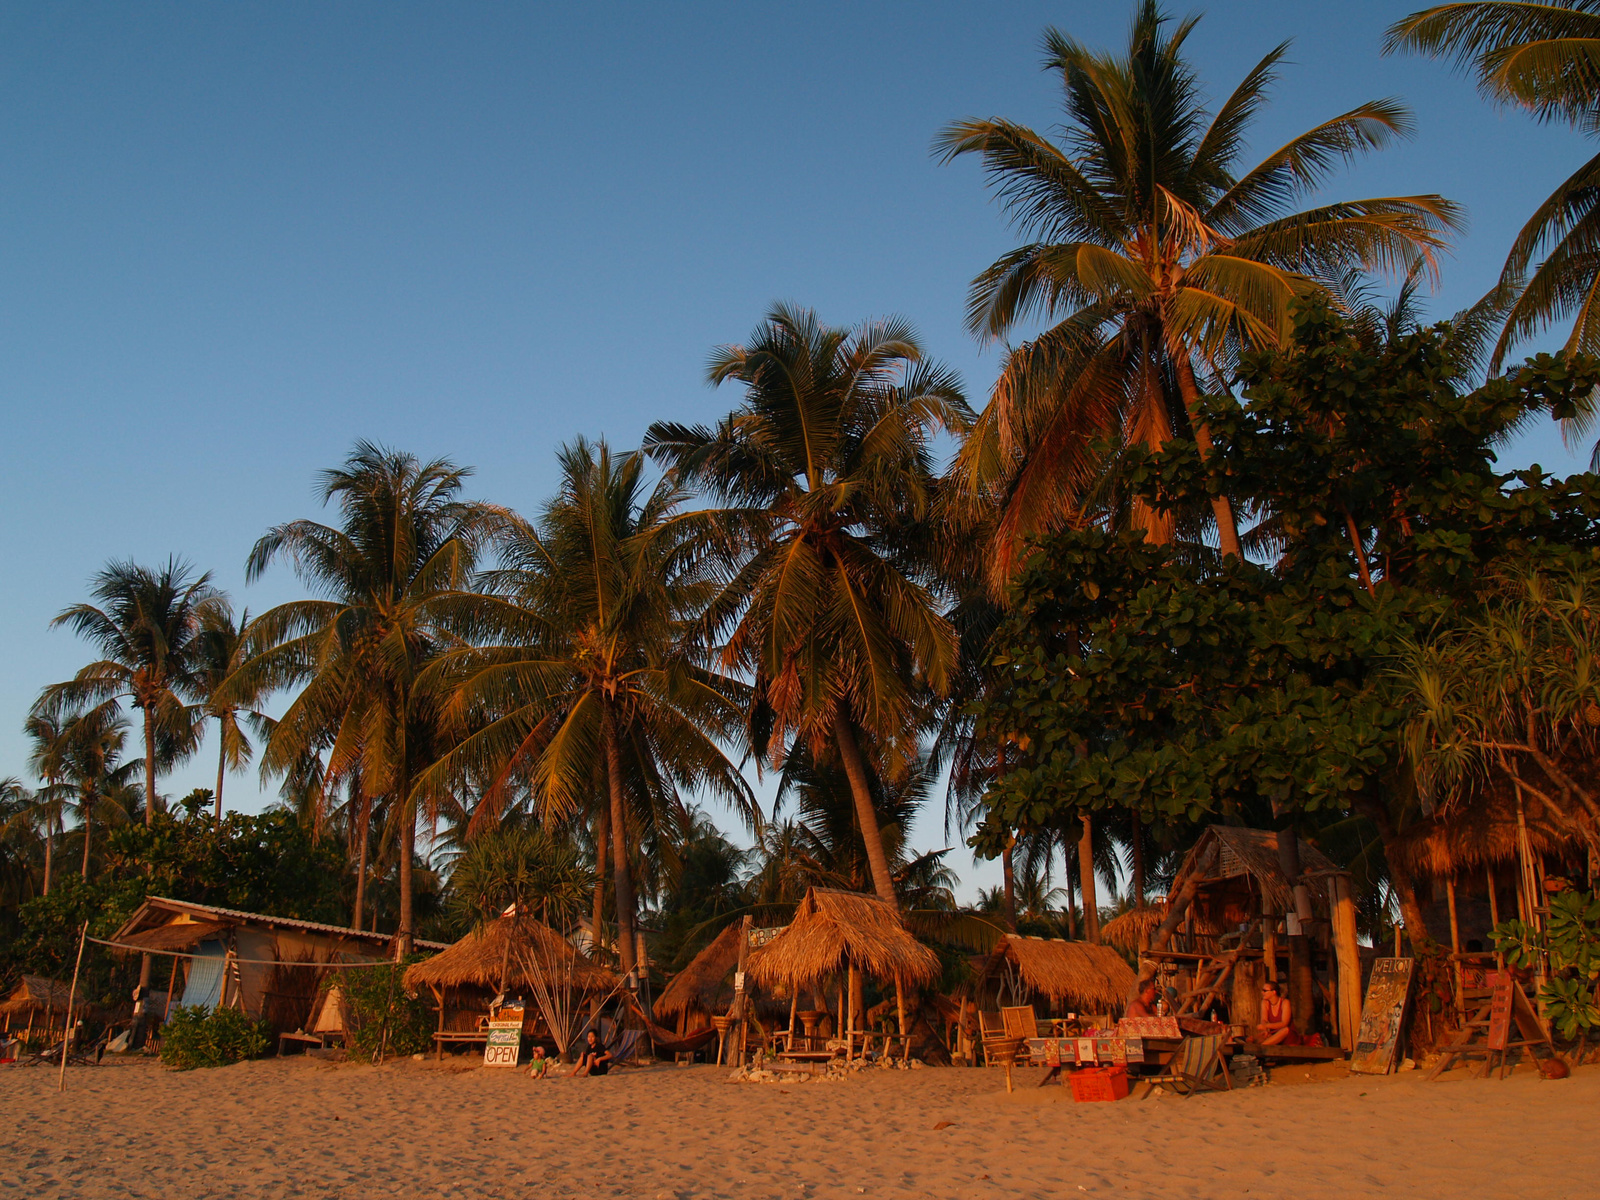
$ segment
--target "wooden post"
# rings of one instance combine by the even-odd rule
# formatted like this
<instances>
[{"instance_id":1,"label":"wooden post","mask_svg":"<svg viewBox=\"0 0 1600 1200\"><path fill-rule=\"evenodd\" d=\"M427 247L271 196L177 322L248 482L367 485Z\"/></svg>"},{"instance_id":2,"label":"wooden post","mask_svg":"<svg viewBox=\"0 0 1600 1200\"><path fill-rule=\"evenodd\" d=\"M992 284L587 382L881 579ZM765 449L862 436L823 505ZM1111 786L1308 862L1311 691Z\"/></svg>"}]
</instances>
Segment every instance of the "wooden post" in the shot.
<instances>
[{"instance_id":1,"label":"wooden post","mask_svg":"<svg viewBox=\"0 0 1600 1200\"><path fill-rule=\"evenodd\" d=\"M58 1077L58 1092L64 1091L64 1082L65 1070L71 1047L71 1042L74 1029L72 1018L77 986L86 939L88 922L86 918L82 925L74 972L70 988L62 1041L60 1069Z\"/></svg>"},{"instance_id":2,"label":"wooden post","mask_svg":"<svg viewBox=\"0 0 1600 1200\"><path fill-rule=\"evenodd\" d=\"M735 1065L743 1068L746 1045L745 1025L747 1006L746 1002L747 986L745 974L753 916L747 915L742 919L736 973L736 994L733 1002L734 1012L738 1020L738 1058Z\"/></svg>"},{"instance_id":3,"label":"wooden post","mask_svg":"<svg viewBox=\"0 0 1600 1200\"><path fill-rule=\"evenodd\" d=\"M1356 913L1350 881L1347 876L1337 875L1329 877L1330 907L1333 918L1333 939L1337 973L1338 1013L1340 1044L1344 1050L1353 1051L1357 1039L1362 1007L1361 975Z\"/></svg>"},{"instance_id":4,"label":"wooden post","mask_svg":"<svg viewBox=\"0 0 1600 1200\"><path fill-rule=\"evenodd\" d=\"M162 1020L164 1025L169 1017L174 996L176 977L181 959L178 955L174 953L168 992Z\"/></svg>"},{"instance_id":5,"label":"wooden post","mask_svg":"<svg viewBox=\"0 0 1600 1200\"><path fill-rule=\"evenodd\" d=\"M895 987L898 1027L899 1034L902 1040L902 1058L909 1058L909 1034L907 1023L902 980L900 975L897 971L895 979Z\"/></svg>"},{"instance_id":6,"label":"wooden post","mask_svg":"<svg viewBox=\"0 0 1600 1200\"><path fill-rule=\"evenodd\" d=\"M1265 970L1264 981L1278 982L1277 964L1278 945L1277 940L1277 916L1268 910L1266 897L1264 891L1261 898L1261 906L1263 937L1263 959Z\"/></svg>"},{"instance_id":7,"label":"wooden post","mask_svg":"<svg viewBox=\"0 0 1600 1200\"><path fill-rule=\"evenodd\" d=\"M847 1061L853 1060L853 1039L856 1015L855 1006L855 995L856 967L852 961L847 968L848 1015L846 1035L847 1047Z\"/></svg>"},{"instance_id":8,"label":"wooden post","mask_svg":"<svg viewBox=\"0 0 1600 1200\"><path fill-rule=\"evenodd\" d=\"M1500 924L1500 918L1495 873L1491 863L1486 862L1485 867L1491 922L1491 930ZM1497 949L1496 954L1497 970L1505 970L1504 957Z\"/></svg>"},{"instance_id":9,"label":"wooden post","mask_svg":"<svg viewBox=\"0 0 1600 1200\"><path fill-rule=\"evenodd\" d=\"M1464 983L1461 959L1461 947L1456 892L1453 874L1446 879L1446 885L1453 964L1453 978L1456 1011L1459 1017L1465 1017Z\"/></svg>"},{"instance_id":10,"label":"wooden post","mask_svg":"<svg viewBox=\"0 0 1600 1200\"><path fill-rule=\"evenodd\" d=\"M788 1026L788 1036L789 1050L793 1049L799 990L798 986L793 986Z\"/></svg>"},{"instance_id":11,"label":"wooden post","mask_svg":"<svg viewBox=\"0 0 1600 1200\"><path fill-rule=\"evenodd\" d=\"M436 1040L436 1061L442 1061L443 1035L445 1028L445 1008L442 989L430 987L435 997L438 1008L438 1032L439 1036Z\"/></svg>"}]
</instances>

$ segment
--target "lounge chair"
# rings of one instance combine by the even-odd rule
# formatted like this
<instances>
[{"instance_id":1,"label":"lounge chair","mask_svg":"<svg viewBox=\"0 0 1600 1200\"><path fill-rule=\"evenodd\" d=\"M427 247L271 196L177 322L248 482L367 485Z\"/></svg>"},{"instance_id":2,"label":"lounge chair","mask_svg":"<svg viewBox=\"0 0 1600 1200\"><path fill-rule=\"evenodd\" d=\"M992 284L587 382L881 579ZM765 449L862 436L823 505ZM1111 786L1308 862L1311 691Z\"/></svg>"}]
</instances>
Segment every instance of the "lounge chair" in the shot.
<instances>
[{"instance_id":1,"label":"lounge chair","mask_svg":"<svg viewBox=\"0 0 1600 1200\"><path fill-rule=\"evenodd\" d=\"M614 1039L606 1043L613 1065L638 1065L637 1058L640 1045L646 1035L644 1030L630 1029L620 1029L615 1031Z\"/></svg>"},{"instance_id":2,"label":"lounge chair","mask_svg":"<svg viewBox=\"0 0 1600 1200\"><path fill-rule=\"evenodd\" d=\"M1221 1050L1225 1039L1222 1035L1212 1034L1185 1037L1169 1066L1168 1072L1156 1078L1155 1082L1168 1082L1179 1095L1186 1096L1198 1091L1216 1091L1231 1090L1231 1079Z\"/></svg>"}]
</instances>

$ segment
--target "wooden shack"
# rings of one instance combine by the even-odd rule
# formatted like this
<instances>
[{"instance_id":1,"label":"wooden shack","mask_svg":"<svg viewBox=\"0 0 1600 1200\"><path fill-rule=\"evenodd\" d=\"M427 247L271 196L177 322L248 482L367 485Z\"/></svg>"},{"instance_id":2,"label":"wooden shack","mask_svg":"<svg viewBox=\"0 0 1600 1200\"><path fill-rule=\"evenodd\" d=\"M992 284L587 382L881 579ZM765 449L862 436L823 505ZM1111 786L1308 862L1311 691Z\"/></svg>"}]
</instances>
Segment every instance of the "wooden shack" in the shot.
<instances>
[{"instance_id":1,"label":"wooden shack","mask_svg":"<svg viewBox=\"0 0 1600 1200\"><path fill-rule=\"evenodd\" d=\"M1295 890L1284 870L1277 832L1213 824L1202 833L1176 873L1164 917L1141 958L1140 976L1175 974L1197 1000L1210 993L1227 997L1234 1023L1253 1029L1259 1010L1261 983L1266 974L1281 978L1288 933L1298 930L1311 939L1318 982L1325 990L1331 1021L1342 1047L1352 1048L1360 1016L1362 985L1355 910L1349 875L1304 839L1296 839L1302 896L1308 911L1300 913Z\"/></svg>"}]
</instances>

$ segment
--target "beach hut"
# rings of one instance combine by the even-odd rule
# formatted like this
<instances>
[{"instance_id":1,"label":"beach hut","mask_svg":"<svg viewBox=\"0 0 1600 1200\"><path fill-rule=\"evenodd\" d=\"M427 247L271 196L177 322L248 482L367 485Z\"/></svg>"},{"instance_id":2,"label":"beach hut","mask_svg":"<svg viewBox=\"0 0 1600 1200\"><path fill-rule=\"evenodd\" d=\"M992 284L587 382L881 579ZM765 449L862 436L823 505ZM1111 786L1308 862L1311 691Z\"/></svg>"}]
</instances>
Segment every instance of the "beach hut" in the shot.
<instances>
[{"instance_id":1,"label":"beach hut","mask_svg":"<svg viewBox=\"0 0 1600 1200\"><path fill-rule=\"evenodd\" d=\"M431 991L439 1008L440 1051L448 1034L473 1034L495 995L523 994L534 1003L558 1049L564 1052L574 1029L579 1004L586 1000L597 1002L617 991L621 981L613 971L592 962L559 933L529 915L510 911L408 969L402 980L408 992Z\"/></svg>"},{"instance_id":2,"label":"beach hut","mask_svg":"<svg viewBox=\"0 0 1600 1200\"><path fill-rule=\"evenodd\" d=\"M671 979L654 1004L655 1017L664 1022L676 1020L678 1034L710 1025L713 1018L727 1012L735 996L731 978L738 964L742 925L734 923L724 930Z\"/></svg>"},{"instance_id":3,"label":"beach hut","mask_svg":"<svg viewBox=\"0 0 1600 1200\"><path fill-rule=\"evenodd\" d=\"M1114 948L1080 941L1006 934L983 960L979 972L979 987L991 981L1002 982L1018 1002L1030 1002L1035 998L1047 1000L1053 1010L1112 1014L1120 1011L1137 982L1133 970Z\"/></svg>"},{"instance_id":4,"label":"beach hut","mask_svg":"<svg viewBox=\"0 0 1600 1200\"><path fill-rule=\"evenodd\" d=\"M773 991L787 990L791 996L790 1035L794 1032L795 1008L802 988L821 993L830 981L843 981L840 1018L852 1054L858 1011L858 980L862 975L895 985L899 1027L904 1035L907 1027L902 988L919 987L937 980L941 970L937 956L907 932L895 908L871 895L810 887L798 906L793 922L748 957L747 974L757 986Z\"/></svg>"},{"instance_id":5,"label":"beach hut","mask_svg":"<svg viewBox=\"0 0 1600 1200\"><path fill-rule=\"evenodd\" d=\"M117 950L155 953L171 961L165 996L156 997L156 1012L163 1017L174 1005L237 1006L251 1016L265 1021L275 1035L307 1028L329 967L337 964L383 961L394 956L394 935L152 896L108 939ZM418 940L417 949L442 949L444 944Z\"/></svg>"},{"instance_id":6,"label":"beach hut","mask_svg":"<svg viewBox=\"0 0 1600 1200\"><path fill-rule=\"evenodd\" d=\"M0 1006L6 1034L10 1035L17 1026L26 1026L18 1032L22 1040L31 1043L36 1033L50 1038L59 1020L63 1029L67 1027L70 993L69 984L39 976L23 975L16 987ZM70 1005L80 1015L89 1005L80 997Z\"/></svg>"}]
</instances>

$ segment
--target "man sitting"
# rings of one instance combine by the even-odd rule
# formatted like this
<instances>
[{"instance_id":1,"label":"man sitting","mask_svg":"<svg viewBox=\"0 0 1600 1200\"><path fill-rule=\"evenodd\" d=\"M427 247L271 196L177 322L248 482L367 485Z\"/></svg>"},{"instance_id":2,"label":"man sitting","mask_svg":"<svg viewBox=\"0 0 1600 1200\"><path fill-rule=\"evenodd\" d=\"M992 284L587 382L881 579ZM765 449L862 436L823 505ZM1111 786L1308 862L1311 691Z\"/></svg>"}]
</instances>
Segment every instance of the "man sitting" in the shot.
<instances>
[{"instance_id":1,"label":"man sitting","mask_svg":"<svg viewBox=\"0 0 1600 1200\"><path fill-rule=\"evenodd\" d=\"M1125 1015L1130 1018L1152 1018L1158 1015L1156 1010L1159 993L1158 984L1153 978L1143 983L1136 997L1129 1006Z\"/></svg>"}]
</instances>

